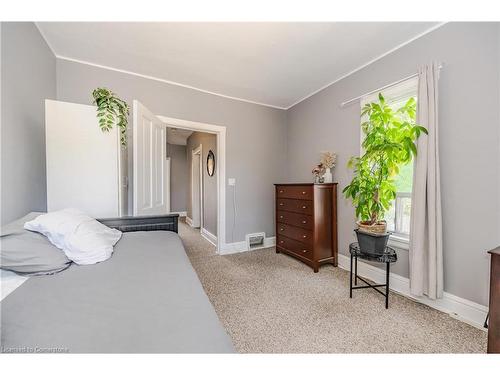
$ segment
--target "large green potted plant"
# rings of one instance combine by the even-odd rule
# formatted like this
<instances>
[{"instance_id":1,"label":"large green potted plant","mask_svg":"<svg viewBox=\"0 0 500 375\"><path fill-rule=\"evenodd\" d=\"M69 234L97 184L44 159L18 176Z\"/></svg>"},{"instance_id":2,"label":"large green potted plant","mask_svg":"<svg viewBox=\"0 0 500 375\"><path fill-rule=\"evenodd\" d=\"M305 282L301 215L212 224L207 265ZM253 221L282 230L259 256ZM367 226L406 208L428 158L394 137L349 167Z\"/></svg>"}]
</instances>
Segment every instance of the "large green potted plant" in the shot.
<instances>
[{"instance_id":1,"label":"large green potted plant","mask_svg":"<svg viewBox=\"0 0 500 375\"><path fill-rule=\"evenodd\" d=\"M361 116L365 121L360 125L365 136L362 146L364 153L359 157L352 157L347 166L354 169L354 176L350 184L342 190L345 197L352 200L358 220L356 233L361 250L366 252L379 253L384 251L389 235L384 217L385 212L389 209L396 196L396 187L394 179L403 165L412 162L413 157L418 153L415 143L422 133L427 134L427 130L423 127L416 124L416 102L414 98L410 98L401 108L394 109L387 104L383 96L379 93L378 102L367 103L362 109Z\"/></svg>"}]
</instances>

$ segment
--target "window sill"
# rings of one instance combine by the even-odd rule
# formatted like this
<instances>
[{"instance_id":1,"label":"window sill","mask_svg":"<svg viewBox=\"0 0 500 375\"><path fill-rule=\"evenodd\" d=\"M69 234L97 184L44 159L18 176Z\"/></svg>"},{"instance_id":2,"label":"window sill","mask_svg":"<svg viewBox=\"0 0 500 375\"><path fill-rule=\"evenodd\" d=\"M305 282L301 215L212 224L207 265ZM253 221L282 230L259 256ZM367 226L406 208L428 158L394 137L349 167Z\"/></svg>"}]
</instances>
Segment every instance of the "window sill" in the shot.
<instances>
[{"instance_id":1,"label":"window sill","mask_svg":"<svg viewBox=\"0 0 500 375\"><path fill-rule=\"evenodd\" d=\"M388 244L389 246L404 250L409 250L409 239L402 237L391 235L389 239Z\"/></svg>"}]
</instances>

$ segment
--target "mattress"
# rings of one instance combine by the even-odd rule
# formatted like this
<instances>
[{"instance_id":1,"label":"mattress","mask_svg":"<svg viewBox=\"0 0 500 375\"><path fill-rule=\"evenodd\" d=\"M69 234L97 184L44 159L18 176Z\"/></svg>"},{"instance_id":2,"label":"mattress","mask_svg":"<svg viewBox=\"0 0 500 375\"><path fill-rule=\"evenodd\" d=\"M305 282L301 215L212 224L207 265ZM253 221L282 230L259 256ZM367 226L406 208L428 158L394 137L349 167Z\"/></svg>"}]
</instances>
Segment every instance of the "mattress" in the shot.
<instances>
[{"instance_id":1,"label":"mattress","mask_svg":"<svg viewBox=\"0 0 500 375\"><path fill-rule=\"evenodd\" d=\"M117 243L113 256L107 261L93 265L79 266L74 264L64 271L55 275L31 277L7 296L1 303L1 344L3 352L136 353L232 353L234 349L230 339L220 322L186 254L180 238L175 232L157 231L124 233L121 240Z\"/></svg>"}]
</instances>

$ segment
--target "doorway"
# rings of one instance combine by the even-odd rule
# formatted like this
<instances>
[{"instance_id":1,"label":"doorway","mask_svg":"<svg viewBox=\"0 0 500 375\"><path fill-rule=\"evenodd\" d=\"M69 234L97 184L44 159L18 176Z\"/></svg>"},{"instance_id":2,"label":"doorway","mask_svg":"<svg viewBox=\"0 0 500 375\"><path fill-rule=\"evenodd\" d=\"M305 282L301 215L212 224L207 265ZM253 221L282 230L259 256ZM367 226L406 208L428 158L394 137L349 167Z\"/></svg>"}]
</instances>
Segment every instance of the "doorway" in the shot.
<instances>
[{"instance_id":1,"label":"doorway","mask_svg":"<svg viewBox=\"0 0 500 375\"><path fill-rule=\"evenodd\" d=\"M226 226L226 189L225 182L226 148L226 127L222 126L190 121L186 120L171 118L165 116L157 115L160 120L166 124L168 128L174 128L178 131L186 131L207 133L215 136L216 163L215 170L215 174L210 181L210 185L214 185L214 195L217 199L211 199L208 203L200 201L200 214L202 214L204 204L214 205L217 225L213 234L203 230L203 218L200 216L200 229L201 235L211 242L216 245L217 253L221 254L225 252L229 247L225 240ZM204 159L203 153L207 153L210 150L200 150L200 159L202 166ZM188 214L184 213L188 224L193 225ZM188 199L191 204L192 194L188 194ZM203 179L201 179L201 186L203 186ZM170 180L174 183L174 177ZM187 167L191 167L191 162ZM172 171L174 167L172 164Z\"/></svg>"},{"instance_id":2,"label":"doorway","mask_svg":"<svg viewBox=\"0 0 500 375\"><path fill-rule=\"evenodd\" d=\"M215 136L214 149L217 150L215 172L210 184L213 188L215 199L211 199L209 203L214 206L215 217L216 227L212 233L203 230L204 219L200 217L201 235L216 245L217 253L221 254L230 249L232 244L226 244L226 194L225 177L226 155L226 127L156 115L136 100L134 100L132 146L133 161L130 170L133 180L132 192L133 210L133 215L161 215L172 211L171 185L178 182L171 175L173 168L172 159L167 154L167 132L169 128L191 132L201 132ZM200 199L200 215L203 213L203 204ZM200 153L200 164L202 164L204 155ZM189 217L184 213L187 222ZM200 178L202 186L204 181Z\"/></svg>"},{"instance_id":3,"label":"doorway","mask_svg":"<svg viewBox=\"0 0 500 375\"><path fill-rule=\"evenodd\" d=\"M201 236L217 247L217 203L218 199L217 194L217 172L215 166L215 159L217 154L216 139L216 135L211 133L195 131L187 138L186 146L187 150L188 166L187 172L189 181L186 190L188 191L186 223L193 228L197 229Z\"/></svg>"}]
</instances>

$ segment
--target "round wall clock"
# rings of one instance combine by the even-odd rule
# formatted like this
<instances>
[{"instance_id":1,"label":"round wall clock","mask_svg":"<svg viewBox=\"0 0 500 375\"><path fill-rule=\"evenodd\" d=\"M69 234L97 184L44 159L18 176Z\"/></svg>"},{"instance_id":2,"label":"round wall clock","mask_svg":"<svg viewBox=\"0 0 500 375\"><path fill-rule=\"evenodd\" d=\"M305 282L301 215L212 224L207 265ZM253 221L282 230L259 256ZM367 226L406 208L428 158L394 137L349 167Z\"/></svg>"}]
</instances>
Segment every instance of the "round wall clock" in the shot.
<instances>
[{"instance_id":1,"label":"round wall clock","mask_svg":"<svg viewBox=\"0 0 500 375\"><path fill-rule=\"evenodd\" d=\"M207 160L207 172L209 176L213 176L215 171L215 156L211 149L208 153Z\"/></svg>"}]
</instances>

